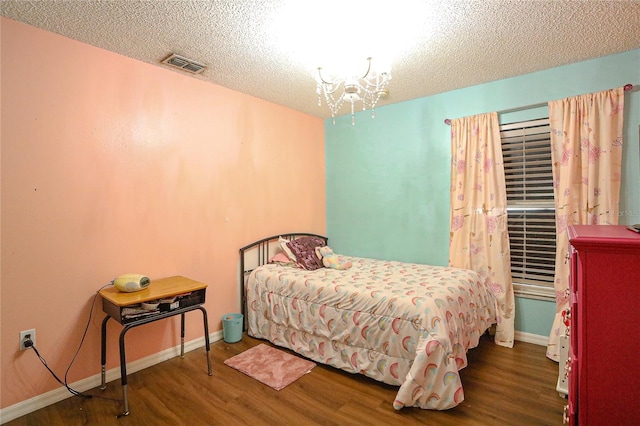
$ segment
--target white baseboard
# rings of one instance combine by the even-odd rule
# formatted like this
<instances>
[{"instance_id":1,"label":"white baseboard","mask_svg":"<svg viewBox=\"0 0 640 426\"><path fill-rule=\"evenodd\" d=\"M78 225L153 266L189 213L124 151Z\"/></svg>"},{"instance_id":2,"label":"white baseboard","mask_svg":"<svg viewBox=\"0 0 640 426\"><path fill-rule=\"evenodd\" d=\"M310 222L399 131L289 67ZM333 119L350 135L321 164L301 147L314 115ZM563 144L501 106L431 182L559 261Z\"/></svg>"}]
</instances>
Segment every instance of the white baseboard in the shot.
<instances>
[{"instance_id":1,"label":"white baseboard","mask_svg":"<svg viewBox=\"0 0 640 426\"><path fill-rule=\"evenodd\" d=\"M5 408L0 410L0 425L65 399L72 396L65 387L61 387ZM180 345L172 347L141 359L127 363L127 374L133 373L180 355ZM69 386L78 391L83 392L101 385L101 373L95 375L70 384ZM184 352L186 353L205 346L205 338L203 337L184 343ZM106 371L106 383L120 378L120 367L118 366ZM218 331L210 335L210 344L222 339L222 331Z\"/></svg>"},{"instance_id":2,"label":"white baseboard","mask_svg":"<svg viewBox=\"0 0 640 426\"><path fill-rule=\"evenodd\" d=\"M518 331L516 330L514 334L514 339L518 341L535 344L542 346L547 346L549 337L545 336Z\"/></svg>"}]
</instances>

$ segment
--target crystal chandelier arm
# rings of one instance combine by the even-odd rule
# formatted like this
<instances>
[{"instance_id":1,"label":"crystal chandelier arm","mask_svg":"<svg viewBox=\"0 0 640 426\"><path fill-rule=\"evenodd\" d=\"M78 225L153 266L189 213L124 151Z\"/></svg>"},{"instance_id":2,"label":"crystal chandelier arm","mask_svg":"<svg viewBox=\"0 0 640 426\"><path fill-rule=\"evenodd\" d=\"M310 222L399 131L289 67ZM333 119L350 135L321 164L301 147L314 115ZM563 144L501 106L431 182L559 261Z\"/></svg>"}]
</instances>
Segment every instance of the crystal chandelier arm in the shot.
<instances>
[{"instance_id":1,"label":"crystal chandelier arm","mask_svg":"<svg viewBox=\"0 0 640 426\"><path fill-rule=\"evenodd\" d=\"M322 67L318 67L318 75L321 82L325 85L332 85L336 83L334 82L329 82L325 80L322 76L321 71Z\"/></svg>"},{"instance_id":2,"label":"crystal chandelier arm","mask_svg":"<svg viewBox=\"0 0 640 426\"><path fill-rule=\"evenodd\" d=\"M367 58L368 63L367 70L363 76L360 78L363 80L365 80L369 74L371 69L371 62L372 58L370 57Z\"/></svg>"},{"instance_id":3,"label":"crystal chandelier arm","mask_svg":"<svg viewBox=\"0 0 640 426\"><path fill-rule=\"evenodd\" d=\"M326 85L333 85L337 83L335 81L331 82L326 81L322 76L321 71L322 67L318 67L318 75L320 79L321 82ZM371 63L372 57L368 57L367 59L368 63L367 69L363 76L359 79L365 80L368 76L370 72L371 68Z\"/></svg>"},{"instance_id":4,"label":"crystal chandelier arm","mask_svg":"<svg viewBox=\"0 0 640 426\"><path fill-rule=\"evenodd\" d=\"M344 81L340 80L336 80L332 82L328 82L322 77L321 73L321 69L319 66L318 71L318 75L320 80L318 83L318 87L322 86L322 91L327 95L332 95L338 91Z\"/></svg>"}]
</instances>

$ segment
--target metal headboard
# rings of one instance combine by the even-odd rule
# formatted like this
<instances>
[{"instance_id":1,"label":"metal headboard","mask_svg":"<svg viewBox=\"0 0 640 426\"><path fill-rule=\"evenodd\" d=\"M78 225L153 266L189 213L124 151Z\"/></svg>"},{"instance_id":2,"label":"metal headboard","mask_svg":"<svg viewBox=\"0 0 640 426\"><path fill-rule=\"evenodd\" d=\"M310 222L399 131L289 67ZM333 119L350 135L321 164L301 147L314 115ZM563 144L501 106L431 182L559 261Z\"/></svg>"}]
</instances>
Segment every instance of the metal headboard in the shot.
<instances>
[{"instance_id":1,"label":"metal headboard","mask_svg":"<svg viewBox=\"0 0 640 426\"><path fill-rule=\"evenodd\" d=\"M245 246L239 249L240 257L240 276L241 298L241 308L244 320L244 328L246 331L246 314L247 312L245 286L247 277L254 269L267 263L272 256L276 253L279 237L291 241L301 237L312 236L322 238L327 244L328 237L312 233L298 232L300 233L291 233L281 234L265 238Z\"/></svg>"}]
</instances>

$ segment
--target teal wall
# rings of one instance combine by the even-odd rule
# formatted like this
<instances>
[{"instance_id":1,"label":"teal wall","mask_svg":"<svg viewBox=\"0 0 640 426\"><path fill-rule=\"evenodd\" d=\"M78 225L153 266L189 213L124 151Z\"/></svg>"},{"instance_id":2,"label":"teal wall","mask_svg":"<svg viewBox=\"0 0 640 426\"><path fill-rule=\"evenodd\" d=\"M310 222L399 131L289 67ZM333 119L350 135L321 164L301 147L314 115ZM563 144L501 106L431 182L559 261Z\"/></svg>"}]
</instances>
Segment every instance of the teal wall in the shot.
<instances>
[{"instance_id":1,"label":"teal wall","mask_svg":"<svg viewBox=\"0 0 640 426\"><path fill-rule=\"evenodd\" d=\"M554 316L555 316L556 306L555 302L551 302L524 298L516 297L515 302L516 316L514 326L516 330L547 337L550 333Z\"/></svg>"},{"instance_id":2,"label":"teal wall","mask_svg":"<svg viewBox=\"0 0 640 426\"><path fill-rule=\"evenodd\" d=\"M331 119L325 121L327 211L327 233L335 252L352 255L442 265L448 262L450 154L450 127L444 124L444 119L517 108L581 94L599 91L632 83L637 89L625 95L625 127L623 155L620 224L640 223L640 154L639 150L640 104L640 49L618 54L378 108L374 120L369 111L357 113L354 127L349 115L337 117L334 125ZM550 331L555 309L553 302L517 299L516 330L546 336ZM500 114L500 121L504 123L546 116L546 106L508 114ZM394 79L401 79L402 75L394 75Z\"/></svg>"}]
</instances>

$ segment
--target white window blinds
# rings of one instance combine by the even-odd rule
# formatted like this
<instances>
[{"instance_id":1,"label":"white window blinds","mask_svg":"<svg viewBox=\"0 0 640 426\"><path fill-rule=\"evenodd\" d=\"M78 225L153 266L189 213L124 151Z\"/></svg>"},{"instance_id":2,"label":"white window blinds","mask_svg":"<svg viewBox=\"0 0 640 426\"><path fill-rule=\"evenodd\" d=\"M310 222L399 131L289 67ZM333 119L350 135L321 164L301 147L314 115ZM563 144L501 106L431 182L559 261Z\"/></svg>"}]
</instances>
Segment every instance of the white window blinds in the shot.
<instances>
[{"instance_id":1,"label":"white window blinds","mask_svg":"<svg viewBox=\"0 0 640 426\"><path fill-rule=\"evenodd\" d=\"M554 297L553 287L556 250L555 209L554 200L549 119L543 119L500 125L507 196L508 226L511 254L511 266L515 292L520 295L546 299Z\"/></svg>"}]
</instances>

